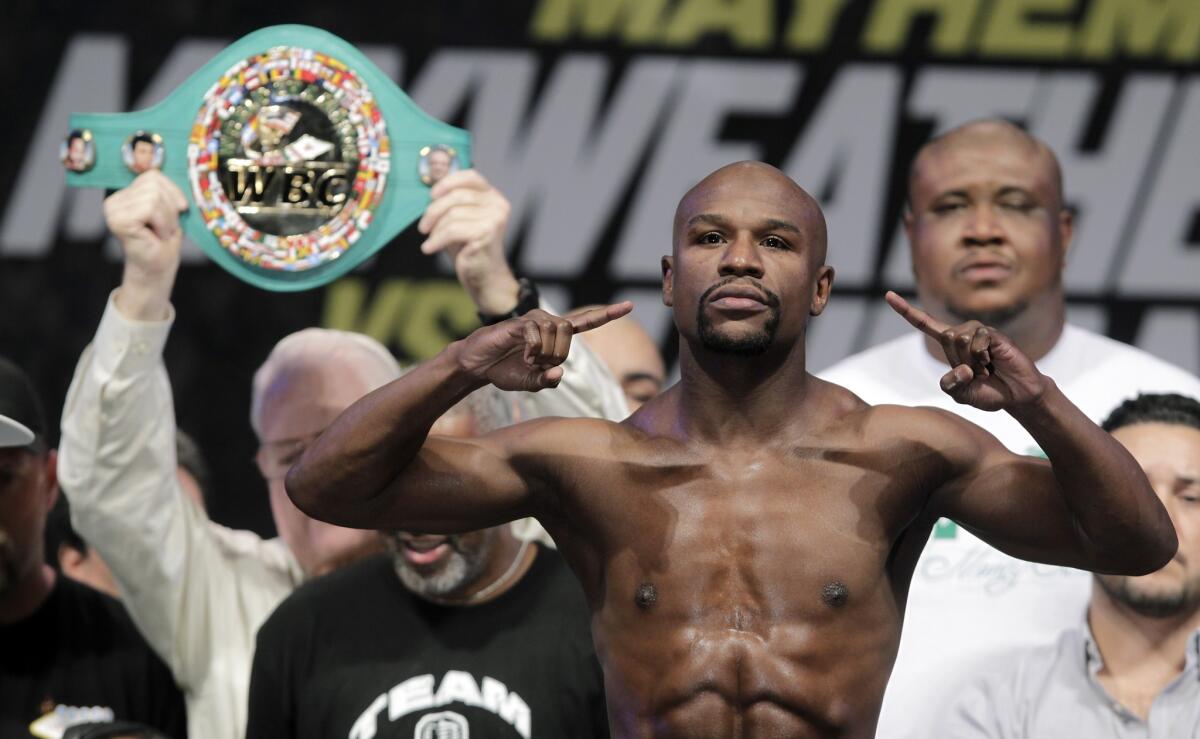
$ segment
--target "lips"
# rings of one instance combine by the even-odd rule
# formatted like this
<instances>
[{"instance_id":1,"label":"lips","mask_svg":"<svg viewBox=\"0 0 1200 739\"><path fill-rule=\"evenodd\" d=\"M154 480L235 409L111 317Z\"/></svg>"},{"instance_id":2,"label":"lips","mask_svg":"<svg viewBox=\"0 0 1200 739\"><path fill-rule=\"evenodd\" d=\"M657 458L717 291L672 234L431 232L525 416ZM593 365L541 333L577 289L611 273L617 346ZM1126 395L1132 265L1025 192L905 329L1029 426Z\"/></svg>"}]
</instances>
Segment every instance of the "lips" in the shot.
<instances>
[{"instance_id":1,"label":"lips","mask_svg":"<svg viewBox=\"0 0 1200 739\"><path fill-rule=\"evenodd\" d=\"M1013 267L1009 262L997 258L988 257L970 259L956 265L955 273L961 277L973 282L991 282L998 281L1008 278L1014 271Z\"/></svg>"},{"instance_id":2,"label":"lips","mask_svg":"<svg viewBox=\"0 0 1200 739\"><path fill-rule=\"evenodd\" d=\"M434 564L449 552L450 546L447 536L401 536L399 540L401 552L407 562L417 566Z\"/></svg>"},{"instance_id":3,"label":"lips","mask_svg":"<svg viewBox=\"0 0 1200 739\"><path fill-rule=\"evenodd\" d=\"M748 285L728 285L713 291L708 302L716 307L735 312L752 312L764 310L768 307L769 298L762 292Z\"/></svg>"}]
</instances>

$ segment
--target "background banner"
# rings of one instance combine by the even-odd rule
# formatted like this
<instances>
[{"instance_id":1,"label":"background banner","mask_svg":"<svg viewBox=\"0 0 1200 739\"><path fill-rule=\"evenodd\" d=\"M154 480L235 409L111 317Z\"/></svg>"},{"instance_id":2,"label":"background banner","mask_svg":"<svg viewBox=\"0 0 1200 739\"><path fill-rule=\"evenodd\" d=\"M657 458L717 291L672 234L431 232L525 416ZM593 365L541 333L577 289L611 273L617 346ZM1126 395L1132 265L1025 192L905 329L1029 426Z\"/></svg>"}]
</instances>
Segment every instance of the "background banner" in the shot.
<instances>
[{"instance_id":1,"label":"background banner","mask_svg":"<svg viewBox=\"0 0 1200 739\"><path fill-rule=\"evenodd\" d=\"M4 131L0 147L0 350L34 375L52 415L58 413L77 357L90 338L120 271L115 244L105 240L100 191L68 191L58 156L71 111L132 111L158 102L231 41L259 27L286 22L315 24L354 43L430 114L472 131L475 163L513 201L509 252L516 269L560 307L628 298L671 360L676 354L667 311L658 303L659 257L669 251L671 211L684 190L713 168L737 159L762 159L781 167L822 201L830 226L830 261L837 269L834 298L810 334L810 361L815 369L907 329L880 299L884 289L912 290L907 247L899 228L906 171L915 150L930 134L980 116L999 115L1026 125L1055 149L1064 167L1068 200L1079 218L1067 276L1070 320L1140 346L1194 372L1200 369L1200 6L1193 0L531 0L497 3L462 0L392 5L298 0L279 13L276 6L190 1L167 3L13 3L6 5L0 60L5 64ZM179 314L166 353L181 427L194 433L214 466L213 519L270 533L266 496L251 459L256 447L248 422L251 374L280 336L310 324L359 330L377 337L405 360L422 360L475 326L474 310L443 261L421 256L411 229L356 271L321 290L280 296L234 280L188 244L174 299Z\"/></svg>"}]
</instances>

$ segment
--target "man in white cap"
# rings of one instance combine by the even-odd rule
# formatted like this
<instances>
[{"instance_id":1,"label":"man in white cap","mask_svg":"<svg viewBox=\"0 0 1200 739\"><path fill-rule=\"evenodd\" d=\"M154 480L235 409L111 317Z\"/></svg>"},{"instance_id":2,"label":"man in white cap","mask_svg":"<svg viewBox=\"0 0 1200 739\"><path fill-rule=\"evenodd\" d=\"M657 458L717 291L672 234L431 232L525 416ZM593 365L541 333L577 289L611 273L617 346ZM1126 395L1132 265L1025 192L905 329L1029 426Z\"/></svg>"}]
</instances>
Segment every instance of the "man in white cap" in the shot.
<instances>
[{"instance_id":1,"label":"man in white cap","mask_svg":"<svg viewBox=\"0 0 1200 739\"><path fill-rule=\"evenodd\" d=\"M183 700L164 664L147 645L117 600L57 573L45 563L43 537L45 522L56 498L56 452L47 444L44 412L29 377L13 363L0 356L0 737L59 736L74 724L138 723L145 732L151 727L170 736L181 736L185 726Z\"/></svg>"}]
</instances>

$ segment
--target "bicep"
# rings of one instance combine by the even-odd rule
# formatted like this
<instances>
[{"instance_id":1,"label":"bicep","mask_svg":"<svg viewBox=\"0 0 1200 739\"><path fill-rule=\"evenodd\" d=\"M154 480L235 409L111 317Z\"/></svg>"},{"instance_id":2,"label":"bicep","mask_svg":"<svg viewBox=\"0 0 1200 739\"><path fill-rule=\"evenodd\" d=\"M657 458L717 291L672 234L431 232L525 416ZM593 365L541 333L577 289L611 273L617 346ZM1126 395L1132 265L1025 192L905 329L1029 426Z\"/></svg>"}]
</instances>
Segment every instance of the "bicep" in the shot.
<instances>
[{"instance_id":1,"label":"bicep","mask_svg":"<svg viewBox=\"0 0 1200 739\"><path fill-rule=\"evenodd\" d=\"M455 533L493 526L517 519L542 514L552 490L554 474L546 453L560 434L554 427L569 422L548 420L515 425L477 438L430 436L414 459L384 492L385 503L380 513L380 528L439 533Z\"/></svg>"},{"instance_id":2,"label":"bicep","mask_svg":"<svg viewBox=\"0 0 1200 739\"><path fill-rule=\"evenodd\" d=\"M959 425L949 446L952 475L934 494L931 500L935 515L953 520L995 548L1017 558L1070 567L1086 567L1089 561L1077 519L1065 502L1050 464L1047 460L1011 453L987 432L961 419L956 419Z\"/></svg>"}]
</instances>

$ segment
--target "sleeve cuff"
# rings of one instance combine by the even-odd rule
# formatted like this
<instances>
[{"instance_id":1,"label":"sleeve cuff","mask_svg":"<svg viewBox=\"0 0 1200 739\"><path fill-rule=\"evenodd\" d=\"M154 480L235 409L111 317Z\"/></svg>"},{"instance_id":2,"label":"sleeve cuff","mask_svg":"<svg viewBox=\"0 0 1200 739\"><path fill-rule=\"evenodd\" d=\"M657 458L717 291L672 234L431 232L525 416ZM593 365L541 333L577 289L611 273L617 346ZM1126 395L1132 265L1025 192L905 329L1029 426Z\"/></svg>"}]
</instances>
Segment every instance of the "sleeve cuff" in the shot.
<instances>
[{"instance_id":1,"label":"sleeve cuff","mask_svg":"<svg viewBox=\"0 0 1200 739\"><path fill-rule=\"evenodd\" d=\"M160 362L162 353L175 317L174 307L170 305L168 317L161 321L134 321L123 316L114 304L115 289L109 296L106 307L94 340L96 364L107 375L134 374L155 366Z\"/></svg>"}]
</instances>

